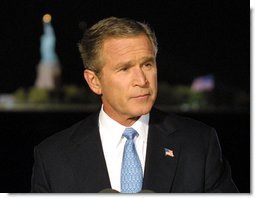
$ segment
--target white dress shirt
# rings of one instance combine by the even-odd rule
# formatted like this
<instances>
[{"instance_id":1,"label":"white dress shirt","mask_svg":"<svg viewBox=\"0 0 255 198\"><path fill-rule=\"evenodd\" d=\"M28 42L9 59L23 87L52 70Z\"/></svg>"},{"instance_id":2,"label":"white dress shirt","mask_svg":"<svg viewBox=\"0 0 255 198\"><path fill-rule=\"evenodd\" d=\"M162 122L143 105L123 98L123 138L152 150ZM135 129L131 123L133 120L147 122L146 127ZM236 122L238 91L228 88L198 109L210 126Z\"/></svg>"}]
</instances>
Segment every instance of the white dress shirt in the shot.
<instances>
[{"instance_id":1,"label":"white dress shirt","mask_svg":"<svg viewBox=\"0 0 255 198\"><path fill-rule=\"evenodd\" d=\"M119 191L121 190L120 180L121 174L121 166L123 154L124 147L126 140L122 135L126 127L120 124L108 116L104 111L102 105L99 117L99 130L105 159L112 189ZM137 131L139 135L135 137L134 141L139 158L144 172L146 154L147 142L148 133L149 113L141 116L131 127Z\"/></svg>"}]
</instances>

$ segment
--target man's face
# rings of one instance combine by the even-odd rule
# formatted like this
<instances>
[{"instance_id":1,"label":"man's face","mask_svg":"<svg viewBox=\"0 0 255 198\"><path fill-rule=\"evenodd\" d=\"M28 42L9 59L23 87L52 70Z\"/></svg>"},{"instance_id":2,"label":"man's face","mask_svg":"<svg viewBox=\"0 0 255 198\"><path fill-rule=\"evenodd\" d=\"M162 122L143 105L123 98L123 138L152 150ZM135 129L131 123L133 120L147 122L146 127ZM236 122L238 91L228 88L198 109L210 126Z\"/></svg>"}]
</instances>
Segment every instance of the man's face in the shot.
<instances>
[{"instance_id":1,"label":"man's face","mask_svg":"<svg viewBox=\"0 0 255 198\"><path fill-rule=\"evenodd\" d=\"M157 70L155 53L149 39L144 35L139 36L126 38L110 38L105 40L101 53L103 64L99 80L100 84L100 89L102 96L102 102L104 107L104 111L113 119L127 126L126 120L136 120L140 116L148 113L151 109L155 101L157 93Z\"/></svg>"}]
</instances>

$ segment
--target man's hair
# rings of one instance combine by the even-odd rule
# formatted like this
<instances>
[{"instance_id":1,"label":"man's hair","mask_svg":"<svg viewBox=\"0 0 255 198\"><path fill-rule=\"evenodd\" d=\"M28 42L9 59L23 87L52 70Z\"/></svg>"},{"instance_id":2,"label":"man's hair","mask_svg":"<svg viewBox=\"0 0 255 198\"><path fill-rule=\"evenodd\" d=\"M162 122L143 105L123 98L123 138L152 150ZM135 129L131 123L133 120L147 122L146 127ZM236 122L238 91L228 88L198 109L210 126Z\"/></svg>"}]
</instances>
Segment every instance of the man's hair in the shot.
<instances>
[{"instance_id":1,"label":"man's hair","mask_svg":"<svg viewBox=\"0 0 255 198\"><path fill-rule=\"evenodd\" d=\"M78 45L81 55L85 69L90 69L96 73L100 73L103 61L100 55L103 43L107 38L125 38L137 36L142 35L146 35L150 41L154 49L155 55L157 54L157 40L155 34L152 30L147 24L136 21L130 19L122 18L110 17L100 21L85 31L83 36Z\"/></svg>"}]
</instances>

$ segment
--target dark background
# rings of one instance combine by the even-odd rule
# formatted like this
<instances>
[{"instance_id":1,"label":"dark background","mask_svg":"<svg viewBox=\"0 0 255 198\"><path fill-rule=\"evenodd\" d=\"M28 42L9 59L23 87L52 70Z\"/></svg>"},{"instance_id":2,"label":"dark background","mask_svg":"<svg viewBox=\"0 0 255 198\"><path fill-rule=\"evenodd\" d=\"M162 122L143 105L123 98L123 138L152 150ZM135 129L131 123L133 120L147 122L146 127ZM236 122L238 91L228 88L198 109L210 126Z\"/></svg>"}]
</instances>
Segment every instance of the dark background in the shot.
<instances>
[{"instance_id":1,"label":"dark background","mask_svg":"<svg viewBox=\"0 0 255 198\"><path fill-rule=\"evenodd\" d=\"M42 33L42 16L46 13L50 13L53 17L52 21L57 39L56 48L62 67L63 74L62 81L66 84L84 84L82 73L83 66L77 48L77 44L83 34L79 26L80 22L84 20L89 27L100 19L111 16L128 17L149 23L155 31L158 38L159 45L158 64L160 81L167 81L172 84L190 84L195 77L207 74L213 74L216 79L216 86L224 86L229 89L249 91L250 75L250 35L249 31L250 15L248 1L229 0L196 0L184 2L175 0L159 0L155 1L137 0L108 1L104 0L77 0L73 1L53 0L31 0L21 1L1 0L0 5L1 28L0 35L0 92L11 92L20 87L29 87L33 85L36 77L36 66L40 60L39 47L40 37Z\"/></svg>"},{"instance_id":2,"label":"dark background","mask_svg":"<svg viewBox=\"0 0 255 198\"><path fill-rule=\"evenodd\" d=\"M13 1L1 0L0 5L0 93L11 93L20 87L29 87L33 85L36 77L36 67L40 59L39 48L39 43L42 32L42 16L46 13L50 13L53 17L52 21L57 39L56 50L62 66L62 83L68 84L84 85L82 64L77 47L77 43L83 34L78 25L84 20L89 27L100 19L110 16L127 17L147 22L155 29L159 44L158 64L159 70L159 81L166 81L172 84L190 84L195 77L207 74L214 74L216 81L216 86L223 86L226 90L237 91L243 90L250 92L250 13L247 1L194 0L185 2L170 0L159 0L155 1L137 0L110 1L102 0L76 0L71 1L55 0L39 0ZM30 182L33 160L33 147L48 136L71 125L77 121L86 117L91 112L36 112L27 111L23 112L0 112L0 153L1 157L0 170L0 192L30 192ZM232 168L233 178L241 192L250 192L250 111L238 112L228 110L223 112L219 111L208 113L177 112L177 113L200 120L216 128L222 147L223 153L229 161Z\"/></svg>"}]
</instances>

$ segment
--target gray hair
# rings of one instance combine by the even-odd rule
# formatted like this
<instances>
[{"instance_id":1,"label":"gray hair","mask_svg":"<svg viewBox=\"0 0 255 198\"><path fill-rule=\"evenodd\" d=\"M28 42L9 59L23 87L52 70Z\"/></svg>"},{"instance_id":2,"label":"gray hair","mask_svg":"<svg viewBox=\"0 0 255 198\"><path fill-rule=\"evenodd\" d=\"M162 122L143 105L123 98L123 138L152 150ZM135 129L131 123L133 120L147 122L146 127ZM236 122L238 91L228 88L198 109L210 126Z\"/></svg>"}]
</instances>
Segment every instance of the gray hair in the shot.
<instances>
[{"instance_id":1,"label":"gray hair","mask_svg":"<svg viewBox=\"0 0 255 198\"><path fill-rule=\"evenodd\" d=\"M85 68L93 71L98 74L100 73L103 61L100 55L101 49L104 41L108 38L113 37L122 38L142 35L146 35L150 41L154 49L155 55L157 54L158 49L157 44L157 40L155 34L152 30L147 24L136 21L130 19L122 18L110 17L100 21L85 31L83 36L78 45L79 49L83 62Z\"/></svg>"}]
</instances>

